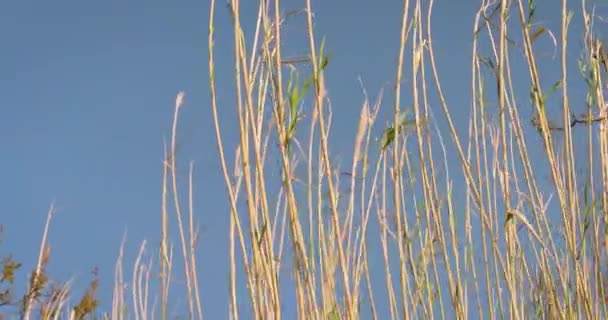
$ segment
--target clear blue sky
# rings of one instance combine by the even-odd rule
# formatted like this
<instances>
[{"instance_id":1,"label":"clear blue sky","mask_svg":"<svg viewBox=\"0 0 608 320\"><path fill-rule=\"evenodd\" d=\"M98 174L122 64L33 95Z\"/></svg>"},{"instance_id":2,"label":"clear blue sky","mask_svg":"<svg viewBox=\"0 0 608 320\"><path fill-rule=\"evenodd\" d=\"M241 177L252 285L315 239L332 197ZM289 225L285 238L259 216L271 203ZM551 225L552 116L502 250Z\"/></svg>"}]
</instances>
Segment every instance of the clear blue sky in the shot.
<instances>
[{"instance_id":1,"label":"clear blue sky","mask_svg":"<svg viewBox=\"0 0 608 320\"><path fill-rule=\"evenodd\" d=\"M87 284L90 270L97 265L100 269L103 306L109 309L114 266L123 233L127 231L127 267L135 257L140 241L146 238L155 250L159 239L159 220L163 138L169 135L175 96L180 89L186 91L186 104L182 113L180 135L182 146L179 156L185 169L189 160L195 160L196 208L202 231L199 248L203 309L209 318L225 318L227 311L227 236L229 207L217 156L209 103L207 59L208 1L109 1L99 2L65 1L44 2L23 1L5 2L0 7L0 148L0 171L3 181L0 185L0 223L6 226L6 239L0 253L12 252L28 269L34 266L47 210L52 200L56 201L58 211L52 223L50 238L53 250L50 271L54 277L65 280L77 275L78 289ZM383 121L390 115L402 6L401 1L314 1L317 36L326 36L332 60L325 75L337 122L333 126L332 147L336 155L348 160L363 95L358 80L360 76L373 99L382 87L386 90ZM434 13L434 44L450 107L463 110L454 113L461 135L465 134L470 102L470 80L471 30L478 1L438 1ZM225 2L217 1L216 45L218 94L224 136L233 146L236 140L232 75L232 29ZM284 44L287 55L306 55L304 19L297 19L288 28ZM540 20L558 33L559 29L558 1L538 1ZM252 4L243 4L242 15L246 29L252 30L257 11ZM571 33L576 40L581 33L578 1L572 1L576 10ZM301 8L303 1L284 1L284 9ZM547 85L558 79L558 71L548 72ZM573 41L570 54L576 58L581 46ZM441 124L442 115L436 103L433 111ZM408 88L410 73L406 71L403 87ZM523 92L527 93L527 78L523 77ZM576 72L576 61L572 60L571 72ZM525 95L520 101L525 106L529 98Z\"/></svg>"}]
</instances>

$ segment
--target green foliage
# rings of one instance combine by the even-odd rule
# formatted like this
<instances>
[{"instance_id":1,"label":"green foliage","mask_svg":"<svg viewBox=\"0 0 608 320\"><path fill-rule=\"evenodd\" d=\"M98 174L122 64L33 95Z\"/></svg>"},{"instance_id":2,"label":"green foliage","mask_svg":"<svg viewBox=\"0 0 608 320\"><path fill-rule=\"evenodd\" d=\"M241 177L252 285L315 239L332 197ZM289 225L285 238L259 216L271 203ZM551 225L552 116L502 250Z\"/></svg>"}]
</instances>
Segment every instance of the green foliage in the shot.
<instances>
[{"instance_id":1,"label":"green foliage","mask_svg":"<svg viewBox=\"0 0 608 320\"><path fill-rule=\"evenodd\" d=\"M528 3L528 24L531 24L533 20L534 16L536 12L536 5L535 0L529 0Z\"/></svg>"},{"instance_id":2,"label":"green foliage","mask_svg":"<svg viewBox=\"0 0 608 320\"><path fill-rule=\"evenodd\" d=\"M383 153L391 144L395 139L396 131L399 133L414 130L416 127L416 120L407 117L411 111L407 110L400 113L398 120L399 126L395 131L394 125L387 127L384 131L381 138L380 143L380 149ZM422 119L419 125L426 125L427 121L426 119Z\"/></svg>"},{"instance_id":3,"label":"green foliage","mask_svg":"<svg viewBox=\"0 0 608 320\"><path fill-rule=\"evenodd\" d=\"M319 52L319 74L315 75L309 75L302 85L300 87L300 75L298 71L294 69L291 70L287 88L289 108L289 119L288 119L286 135L284 143L290 154L291 148L291 139L295 136L297 124L302 118L302 114L298 110L300 104L308 92L314 81L318 82L319 77L328 65L332 54L325 54L325 38L323 38ZM319 84L315 83L315 87L319 90Z\"/></svg>"}]
</instances>

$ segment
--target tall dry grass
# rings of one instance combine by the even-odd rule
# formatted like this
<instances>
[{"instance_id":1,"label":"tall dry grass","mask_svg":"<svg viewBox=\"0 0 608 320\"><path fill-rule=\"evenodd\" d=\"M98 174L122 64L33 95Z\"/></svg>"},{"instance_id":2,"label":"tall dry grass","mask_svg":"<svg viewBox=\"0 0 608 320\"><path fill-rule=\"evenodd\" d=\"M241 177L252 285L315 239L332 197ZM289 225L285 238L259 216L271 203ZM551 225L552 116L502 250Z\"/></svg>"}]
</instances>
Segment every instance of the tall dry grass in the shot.
<instances>
[{"instance_id":1,"label":"tall dry grass","mask_svg":"<svg viewBox=\"0 0 608 320\"><path fill-rule=\"evenodd\" d=\"M215 2L211 2L209 33L209 60L211 100L223 170L231 201L234 243L231 278L231 315L236 319L241 311L235 297L235 264L245 265L251 308L255 318L280 318L285 304L294 305L301 318L445 318L580 318L603 318L606 312L604 287L606 196L605 100L603 96L606 54L594 33L591 5L581 2L585 31L574 45L583 45L580 61L568 61L570 14L565 0L561 2L561 30L550 30L535 20L537 7L548 4L531 1L481 1L472 33L470 122L467 135L458 132L452 116L462 108L451 105L444 95L442 70L438 70L433 47L433 1L404 1L392 106L393 120L376 145L371 133L382 102L363 101L347 181L351 194L340 194L341 170L331 163L329 135L332 114L323 75L331 59L313 30L313 10L308 0L303 11L307 19L310 73L304 82L296 81L304 70L283 55L281 37L286 20L279 1L260 1L256 26L242 26L239 0L230 2L234 35L234 77L240 139L237 164L239 175L232 177L222 150L227 146L220 134L214 76L214 28ZM559 56L553 66L561 70L561 79L547 89L533 44L541 37L553 39ZM266 159L269 139L277 143L282 166L282 193L275 200L267 195L267 186L273 182ZM587 84L586 110L580 115L569 105L569 79ZM546 101L553 90L561 97L561 123L548 119ZM280 285L279 272L293 259L294 288ZM369 250L381 251L385 267L370 274ZM527 93L513 82L513 73L527 72L530 85ZM586 128L587 145L574 145L573 128ZM248 208L239 210L234 203L242 180ZM435 112L448 126L439 128L430 107L431 98L441 101ZM534 112L522 112L521 96L529 96ZM400 96L405 92L413 98L412 108L405 110ZM464 201L454 201L454 186L466 189ZM294 176L295 166L302 162L308 171L304 177ZM283 302L282 290L293 290L297 299ZM569 75L567 65L578 63L581 74ZM371 237L379 237L381 247L368 247ZM407 89L401 84L405 73L412 80ZM521 34L521 43L512 43L510 34ZM249 28L256 33L247 43L244 35ZM284 210L273 217L269 211L272 206ZM372 225L378 225L379 235L367 232ZM526 64L512 65L515 54ZM551 181L543 181L540 172L548 172ZM385 282L372 281L383 271ZM302 193L293 185L301 183L307 187ZM323 201L329 201L329 214L325 215ZM497 107L489 107L487 99L495 99ZM269 107L273 117L263 117ZM282 251L286 243L292 250Z\"/></svg>"},{"instance_id":2,"label":"tall dry grass","mask_svg":"<svg viewBox=\"0 0 608 320\"><path fill-rule=\"evenodd\" d=\"M578 38L569 31L571 17L566 0L549 2L481 0L471 32L471 86L468 131L457 130L453 115L464 108L450 103L443 93L445 70L438 69L433 46L433 1L404 0L392 101L363 99L348 169L341 169L332 158L330 135L333 115L323 73L331 71L331 57L323 41L316 38L311 0L299 12L307 21L308 58L295 60L283 54L282 30L289 21L279 0L259 2L256 25L242 26L239 0L228 2L233 24L235 101L218 101L216 94L214 36L216 1L209 0L209 76L210 102L230 214L228 302L230 318L281 319L287 310L294 310L300 319L449 319L486 318L599 319L607 317L605 284L608 206L608 139L604 93L608 54L596 36L592 6L583 0L581 4L585 32ZM177 129L184 93L176 97L172 134L163 167L161 241L157 266L143 260L144 242L131 274L130 292L125 291L122 249L117 262L111 319L169 319L169 292L175 271L185 275L188 319L202 319L205 309L200 293L206 286L198 283L197 245L193 192L192 165L186 189L181 190L177 172ZM22 316L27 319L44 305L37 298L48 253L45 235L39 262L22 303ZM66 307L67 284L57 295L45 318L85 318L98 303L91 297L75 307ZM562 72L557 83L543 76L534 44L541 37L553 39L558 56L552 64ZM239 136L238 145L225 142L217 109L235 104ZM561 30L550 30L535 20L536 7L561 4ZM587 90L585 112L572 108L569 87L571 81L583 82ZM373 134L379 112L389 112L394 116L378 138ZM552 119L547 102L551 93L561 104L560 122ZM579 45L583 53L578 61L568 61L567 48ZM515 82L513 74L523 72L529 81L528 92ZM2 281L9 281L16 265L6 259ZM173 247L168 224L177 223L179 241ZM160 293L149 292L157 268L160 273ZM413 98L412 108L403 109L402 93ZM578 64L581 74L567 74L567 65ZM585 145L574 143L574 128L584 137ZM281 174L278 178L271 157L279 157ZM247 288L248 300L239 299L238 288ZM510 40L513 33L521 36L519 44ZM406 87L401 80L406 76L413 80ZM281 275L287 271L291 276L289 284ZM255 31L248 43L243 34ZM522 105L522 97L530 97L530 104ZM525 64L511 64L515 58L524 60ZM177 258L183 270L173 269ZM383 260L371 262L370 253ZM441 102L431 109L430 99ZM92 282L90 297L98 285ZM236 204L244 197L245 208ZM234 150L235 159L226 158Z\"/></svg>"}]
</instances>

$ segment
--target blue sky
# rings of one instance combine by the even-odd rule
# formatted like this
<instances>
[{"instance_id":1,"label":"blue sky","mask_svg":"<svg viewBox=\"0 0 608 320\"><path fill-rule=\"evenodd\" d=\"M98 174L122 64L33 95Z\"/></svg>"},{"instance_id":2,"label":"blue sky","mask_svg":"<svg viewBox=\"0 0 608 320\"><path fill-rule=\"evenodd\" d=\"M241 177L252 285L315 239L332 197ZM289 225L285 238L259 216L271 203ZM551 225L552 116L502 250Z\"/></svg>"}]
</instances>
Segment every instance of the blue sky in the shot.
<instances>
[{"instance_id":1,"label":"blue sky","mask_svg":"<svg viewBox=\"0 0 608 320\"><path fill-rule=\"evenodd\" d=\"M53 200L59 209L53 221L50 236L53 251L50 269L52 276L66 280L75 275L82 286L87 284L90 270L96 266L100 269L103 306L109 307L114 265L123 234L127 232L126 259L134 260L141 240L147 239L154 250L158 242L163 139L169 135L175 96L180 89L186 92L186 104L181 116L180 131L182 170L190 160L195 161L196 205L202 232L199 248L203 305L206 315L224 318L227 312L227 239L229 207L217 156L209 103L207 59L208 1L105 1L101 2L59 1L50 2L16 1L3 3L0 8L0 38L3 44L0 59L0 170L4 182L0 186L0 224L5 225L6 237L0 253L10 252L28 268L34 267L47 209ZM335 117L341 119L333 125L332 148L337 156L348 160L363 96L358 80L360 76L372 100L382 87L386 90L382 123L390 114L402 5L399 1L352 1L314 1L317 37L325 36L332 58L326 77ZM478 1L437 1L434 16L434 45L450 107L463 109L453 113L461 135L465 135L470 103L470 80L471 30ZM228 12L222 1L217 1L216 54L219 106L224 125L223 136L233 146L236 139L232 74L232 28ZM290 35L283 38L286 55L305 55L307 46L304 19L297 19L285 31ZM538 1L540 20L558 33L559 27L559 6ZM243 24L252 31L257 11L252 3L242 5ZM577 6L571 33L576 40L582 31ZM283 9L301 8L303 1L284 1ZM573 41L570 54L576 58L581 46ZM557 80L559 70L548 71L547 78ZM575 94L584 94L582 87L571 86ZM409 84L409 69L404 77L404 88ZM435 117L443 118L438 107L434 105ZM571 60L571 73L577 72L575 60Z\"/></svg>"}]
</instances>

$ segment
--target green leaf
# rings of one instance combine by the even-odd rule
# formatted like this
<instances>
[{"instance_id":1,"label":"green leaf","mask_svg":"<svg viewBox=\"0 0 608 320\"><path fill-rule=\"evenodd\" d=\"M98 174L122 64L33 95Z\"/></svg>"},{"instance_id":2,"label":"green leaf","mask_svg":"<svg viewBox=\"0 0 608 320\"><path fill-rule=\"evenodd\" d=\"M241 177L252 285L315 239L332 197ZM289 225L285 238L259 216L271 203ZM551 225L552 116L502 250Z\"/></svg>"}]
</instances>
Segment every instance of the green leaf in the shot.
<instances>
[{"instance_id":1,"label":"green leaf","mask_svg":"<svg viewBox=\"0 0 608 320\"><path fill-rule=\"evenodd\" d=\"M561 80L557 80L553 85L548 91L546 95L547 96L548 96L554 93L561 85Z\"/></svg>"},{"instance_id":2,"label":"green leaf","mask_svg":"<svg viewBox=\"0 0 608 320\"><path fill-rule=\"evenodd\" d=\"M409 119L407 118L411 111L407 109L400 113L398 117L398 130L400 133L405 131L409 131L416 128L416 119L413 118ZM380 145L381 151L383 151L394 141L395 137L395 130L394 126L390 126L384 130L381 138ZM420 123L417 125L426 125L428 121L425 119L420 119Z\"/></svg>"},{"instance_id":3,"label":"green leaf","mask_svg":"<svg viewBox=\"0 0 608 320\"><path fill-rule=\"evenodd\" d=\"M282 142L285 143L289 150L289 141L294 135L296 128L297 123L300 118L298 110L298 107L308 91L312 83L312 76L309 76L300 90L299 74L296 70L292 70L287 87L288 92L289 110L290 114L289 115L288 125L285 139L286 140Z\"/></svg>"},{"instance_id":4,"label":"green leaf","mask_svg":"<svg viewBox=\"0 0 608 320\"><path fill-rule=\"evenodd\" d=\"M320 66L320 70L324 70L327 66L331 57L331 54L326 55L328 56L322 57L322 58Z\"/></svg>"},{"instance_id":5,"label":"green leaf","mask_svg":"<svg viewBox=\"0 0 608 320\"><path fill-rule=\"evenodd\" d=\"M325 55L325 42L326 38L324 37L323 37L320 48L319 53L319 72L325 69L329 62L329 60L331 56L331 54Z\"/></svg>"},{"instance_id":6,"label":"green leaf","mask_svg":"<svg viewBox=\"0 0 608 320\"><path fill-rule=\"evenodd\" d=\"M541 26L542 27L537 28L535 32L532 34L531 39L531 43L535 42L546 30L545 27Z\"/></svg>"},{"instance_id":7,"label":"green leaf","mask_svg":"<svg viewBox=\"0 0 608 320\"><path fill-rule=\"evenodd\" d=\"M391 126L384 130L381 140L380 144L381 148L381 151L384 151L393 141L395 137L395 131L393 127Z\"/></svg>"},{"instance_id":8,"label":"green leaf","mask_svg":"<svg viewBox=\"0 0 608 320\"><path fill-rule=\"evenodd\" d=\"M528 9L529 13L528 16L528 23L531 23L532 20L536 10L536 5L534 2L534 0L529 0L528 5Z\"/></svg>"},{"instance_id":9,"label":"green leaf","mask_svg":"<svg viewBox=\"0 0 608 320\"><path fill-rule=\"evenodd\" d=\"M326 40L325 35L322 40L319 52L319 56L322 58L324 55L325 42Z\"/></svg>"},{"instance_id":10,"label":"green leaf","mask_svg":"<svg viewBox=\"0 0 608 320\"><path fill-rule=\"evenodd\" d=\"M301 95L302 97L305 96L309 89L312 83L313 79L312 75L311 77L310 75L305 82L302 89Z\"/></svg>"}]
</instances>

